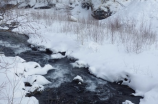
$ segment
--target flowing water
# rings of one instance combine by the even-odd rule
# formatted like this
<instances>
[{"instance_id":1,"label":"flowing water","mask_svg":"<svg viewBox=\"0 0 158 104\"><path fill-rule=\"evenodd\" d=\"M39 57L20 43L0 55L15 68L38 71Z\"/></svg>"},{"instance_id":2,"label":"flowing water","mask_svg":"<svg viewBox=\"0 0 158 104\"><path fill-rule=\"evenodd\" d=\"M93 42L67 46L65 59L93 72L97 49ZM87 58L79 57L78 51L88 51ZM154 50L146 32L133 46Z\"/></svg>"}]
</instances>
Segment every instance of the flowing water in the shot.
<instances>
[{"instance_id":1,"label":"flowing water","mask_svg":"<svg viewBox=\"0 0 158 104\"><path fill-rule=\"evenodd\" d=\"M111 83L106 81L102 79L97 78L93 75L90 74L87 68L73 68L70 64L76 61L74 60L70 60L66 57L62 59L55 60L51 59L50 54L44 51L33 50L28 46L30 46L27 42L28 37L27 36L9 32L5 31L0 31L0 50L1 54L2 52L7 56L13 56L17 55L21 57L27 61L33 61L38 62L42 67L46 64L50 64L55 68L51 70L45 75L44 75L48 80L52 82L51 84L47 85L45 85L45 89L43 92L37 93L28 96L34 96L38 99L40 104L122 104L125 100L129 100L133 102L135 104L139 104L140 98L142 97L137 97L133 96L134 90L133 90L127 86L116 84L118 83ZM78 75L83 78L83 83L79 83L78 79L74 81L75 80L72 79Z\"/></svg>"}]
</instances>

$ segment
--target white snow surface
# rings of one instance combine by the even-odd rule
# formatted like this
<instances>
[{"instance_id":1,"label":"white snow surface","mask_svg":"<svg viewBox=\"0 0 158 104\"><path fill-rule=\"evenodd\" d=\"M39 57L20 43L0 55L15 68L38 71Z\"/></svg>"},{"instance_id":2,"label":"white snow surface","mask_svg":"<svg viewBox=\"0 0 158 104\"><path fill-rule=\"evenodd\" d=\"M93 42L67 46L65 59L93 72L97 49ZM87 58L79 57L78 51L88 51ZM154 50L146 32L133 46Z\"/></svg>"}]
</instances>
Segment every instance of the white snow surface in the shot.
<instances>
[{"instance_id":1,"label":"white snow surface","mask_svg":"<svg viewBox=\"0 0 158 104\"><path fill-rule=\"evenodd\" d=\"M83 80L81 76L77 75L76 78L75 76L73 80L78 80L82 82L83 82Z\"/></svg>"},{"instance_id":2,"label":"white snow surface","mask_svg":"<svg viewBox=\"0 0 158 104\"><path fill-rule=\"evenodd\" d=\"M70 26L71 21L64 21L56 20L52 23L48 25L42 19L37 22L29 23L28 27L25 25L13 30L17 32L28 34L29 38L28 42L34 45L43 46L50 49L54 52L62 52L66 51L66 55L69 57L73 57L85 63L85 66L89 65L89 71L96 76L112 82L122 80L125 78L129 79L123 82L123 84L127 85L136 91L133 95L139 95L145 97L140 100L140 104L158 104L158 80L157 82L158 76L158 48L156 43L149 48L145 50L138 54L134 53L135 52L128 53L125 48L121 45L115 43L113 44L107 40L104 40L101 44L93 41L89 40L83 42L84 38L82 37L84 33L84 28L81 29L83 30L81 33L65 32L61 29L62 25L64 28L66 23L67 23L66 27ZM158 17L157 13L158 9L158 0L117 0L125 6L123 7L117 4L110 3L111 6L116 12L113 16L109 17L111 19L119 17L125 21L132 20L134 19L139 26L143 20L147 24L152 24L151 30L157 31L158 25ZM84 10L77 5L74 10L71 11L71 15L72 15L78 19L85 18L90 14L90 10ZM39 37L33 36L32 31L36 31ZM50 15L54 9L48 10L47 11ZM61 17L65 19L68 13L64 13L65 17ZM106 19L99 22L106 23ZM34 27L34 30L30 28L30 24ZM79 23L73 22L73 24L80 25ZM63 10L57 12L63 13ZM31 12L35 12L34 10L30 10ZM81 37L76 37L81 34ZM42 13L42 9L40 12ZM157 36L156 39L157 41Z\"/></svg>"},{"instance_id":3,"label":"white snow surface","mask_svg":"<svg viewBox=\"0 0 158 104\"><path fill-rule=\"evenodd\" d=\"M66 57L62 55L63 54L58 53L56 54L51 55L51 58L54 59L60 59Z\"/></svg>"},{"instance_id":4,"label":"white snow surface","mask_svg":"<svg viewBox=\"0 0 158 104\"><path fill-rule=\"evenodd\" d=\"M1 104L12 104L10 103L17 104L38 104L38 100L34 97L25 97L26 93L31 92L35 91L33 90L37 90L39 91L44 90L44 89L43 85L51 83L45 78L46 77L40 76L46 74L48 70L52 69L53 68L49 65L46 65L46 66L42 68L38 63L32 62L26 62L21 58L17 56L18 57L6 57L5 55L1 54L0 55L0 85L2 89L0 90L1 92L0 96L2 99L0 101ZM33 86L29 87L25 87L24 82L28 82ZM12 100L9 99L14 99Z\"/></svg>"},{"instance_id":5,"label":"white snow surface","mask_svg":"<svg viewBox=\"0 0 158 104\"><path fill-rule=\"evenodd\" d=\"M79 60L77 61L76 61L73 63L70 64L74 67L81 68L88 68L88 66L84 61Z\"/></svg>"},{"instance_id":6,"label":"white snow surface","mask_svg":"<svg viewBox=\"0 0 158 104\"><path fill-rule=\"evenodd\" d=\"M132 101L127 100L121 104L135 104L131 102Z\"/></svg>"}]
</instances>

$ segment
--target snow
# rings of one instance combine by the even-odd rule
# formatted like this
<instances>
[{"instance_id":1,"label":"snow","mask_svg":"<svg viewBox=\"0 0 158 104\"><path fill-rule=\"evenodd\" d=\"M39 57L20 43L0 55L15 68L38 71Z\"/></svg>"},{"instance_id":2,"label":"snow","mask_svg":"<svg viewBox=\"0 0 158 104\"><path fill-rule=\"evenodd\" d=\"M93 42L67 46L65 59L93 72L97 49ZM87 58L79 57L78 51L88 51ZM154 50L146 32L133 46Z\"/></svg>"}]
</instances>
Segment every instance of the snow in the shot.
<instances>
[{"instance_id":1,"label":"snow","mask_svg":"<svg viewBox=\"0 0 158 104\"><path fill-rule=\"evenodd\" d=\"M88 68L88 66L84 61L79 60L77 61L76 61L73 63L70 64L74 67L81 68Z\"/></svg>"},{"instance_id":2,"label":"snow","mask_svg":"<svg viewBox=\"0 0 158 104\"><path fill-rule=\"evenodd\" d=\"M74 16L69 16L69 20L75 22L79 21L76 19L78 18L72 17Z\"/></svg>"},{"instance_id":3,"label":"snow","mask_svg":"<svg viewBox=\"0 0 158 104\"><path fill-rule=\"evenodd\" d=\"M76 78L75 76L73 80L78 80L83 83L83 80L81 76L77 75Z\"/></svg>"},{"instance_id":4,"label":"snow","mask_svg":"<svg viewBox=\"0 0 158 104\"><path fill-rule=\"evenodd\" d=\"M36 0L30 0L29 4L31 7L35 5L36 4Z\"/></svg>"},{"instance_id":5,"label":"snow","mask_svg":"<svg viewBox=\"0 0 158 104\"><path fill-rule=\"evenodd\" d=\"M40 75L34 75L32 76L28 76L25 80L25 82L29 82L32 86L34 84L41 85L45 85L51 83L49 81L45 79L46 78Z\"/></svg>"},{"instance_id":6,"label":"snow","mask_svg":"<svg viewBox=\"0 0 158 104\"><path fill-rule=\"evenodd\" d=\"M38 104L38 102L36 98L32 97L23 97L27 94L26 93L35 91L36 89L39 91L44 90L44 86L43 85L51 83L45 78L46 77L40 76L46 74L48 70L52 69L53 68L49 65L46 65L42 68L38 63L32 62L27 62L21 58L17 56L15 57L6 57L5 55L1 54L0 55L0 86L5 86L4 87L4 88L2 87L1 92L0 97L6 98L7 99L2 99L1 98L0 103L4 104L6 103L18 103L22 102L22 104L26 104L26 102L30 104ZM33 86L29 87L25 87L24 85L24 82L28 82ZM9 99L13 99L13 101L9 102ZM37 75L38 73L39 75Z\"/></svg>"},{"instance_id":7,"label":"snow","mask_svg":"<svg viewBox=\"0 0 158 104\"><path fill-rule=\"evenodd\" d=\"M79 60L71 64L75 67L88 67L90 72L97 77L102 78L111 82L123 80L123 84L128 86L135 90L134 96L143 96L144 98L140 100L140 104L157 104L158 100L158 80L157 82L158 76L158 51L157 42L153 44L148 48L145 46L146 49L143 50L139 53L131 52L127 52L125 46L119 41L112 43L109 38L104 40L100 43L98 42L94 42L94 40L85 38L86 36L92 34L87 34L84 26L80 28L81 32L73 32L74 27L78 26L83 24L78 22L72 22L65 19L70 14L66 12L62 18L62 20L56 18L53 22L48 24L42 19L34 23L30 23L34 28L34 30L29 27L21 25L22 26L12 31L28 34L29 38L28 42L34 45L43 46L50 49L55 53L60 52L66 52L66 56ZM110 1L106 4L101 4L101 0L92 0L92 2L95 2L95 8L109 6L111 10L112 10L116 13L108 19L119 18L123 25L126 22L134 20L137 23L135 27L138 27L142 22L146 25L152 24L151 29L157 32L158 24L157 20L158 18L157 12L158 10L158 1L152 0L116 0L119 1L114 3ZM92 19L88 17L92 12L89 10L85 10L81 8L81 4L79 2L79 6L75 6L75 8L69 13L74 17L79 20L84 18L85 20ZM27 76L35 74L40 74L45 73L43 72L37 72L32 63L33 72L29 71L25 74ZM52 12L54 9L49 10L45 11L40 10L40 13L45 12L43 13L47 13L54 15ZM65 5L59 2L56 7L62 8L66 8ZM62 58L62 56L58 54L54 54L51 58ZM37 37L32 34L32 31L35 31L41 37ZM98 22L105 23L109 20L105 19ZM35 12L33 9L25 12ZM59 10L60 13L64 13L64 10ZM86 24L90 29L93 26ZM126 104L131 103L128 101L123 102ZM64 29L69 29L68 26L72 29L69 31ZM56 73L60 76L62 76L62 73ZM110 33L106 32L105 35L107 35ZM82 79L79 75L77 78ZM124 6L119 5L120 2ZM103 30L107 29L103 26ZM118 35L117 31L114 35ZM41 71L45 68L40 68ZM45 72L46 74L48 70L46 70ZM126 77L127 81L124 80ZM155 40L157 41L157 36ZM53 69L49 67L49 69Z\"/></svg>"},{"instance_id":8,"label":"snow","mask_svg":"<svg viewBox=\"0 0 158 104\"><path fill-rule=\"evenodd\" d=\"M64 56L59 53L51 55L51 58L54 59L60 59L66 57Z\"/></svg>"},{"instance_id":9,"label":"snow","mask_svg":"<svg viewBox=\"0 0 158 104\"><path fill-rule=\"evenodd\" d=\"M141 100L140 104L157 104L158 100L157 101L158 97L158 85L157 85L153 88L151 89L153 90L151 90L146 93L145 92L144 99L141 99Z\"/></svg>"},{"instance_id":10,"label":"snow","mask_svg":"<svg viewBox=\"0 0 158 104\"><path fill-rule=\"evenodd\" d=\"M135 104L130 101L127 100L121 104Z\"/></svg>"}]
</instances>

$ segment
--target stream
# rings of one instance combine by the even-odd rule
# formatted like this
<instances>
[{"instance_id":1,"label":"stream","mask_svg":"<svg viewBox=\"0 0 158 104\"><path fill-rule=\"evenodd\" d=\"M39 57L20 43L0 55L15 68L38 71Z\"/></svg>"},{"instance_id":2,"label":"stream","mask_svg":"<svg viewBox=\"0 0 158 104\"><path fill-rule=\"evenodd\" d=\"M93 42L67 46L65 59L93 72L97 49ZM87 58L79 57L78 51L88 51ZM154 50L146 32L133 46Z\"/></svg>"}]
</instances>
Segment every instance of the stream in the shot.
<instances>
[{"instance_id":1,"label":"stream","mask_svg":"<svg viewBox=\"0 0 158 104\"><path fill-rule=\"evenodd\" d=\"M0 53L4 53L7 56L19 56L27 61L34 61L38 63L42 66L46 64L50 64L55 68L51 70L44 76L44 77L53 83L46 85L45 86L45 90L39 93L37 93L26 95L29 96L34 96L39 100L39 104L122 104L125 100L129 100L135 104L139 104L140 100L142 97L132 95L135 91L128 87L129 86L120 85L116 83L112 83L96 77L95 76L90 74L87 68L76 68L72 67L71 63L75 62L75 60L71 60L66 57L61 59L51 59L51 54L45 51L41 51L30 48L30 44L28 43L27 42L28 37L22 34L20 34L4 31L0 31ZM73 80L77 75L81 76L83 79L83 83L79 84L79 80Z\"/></svg>"}]
</instances>

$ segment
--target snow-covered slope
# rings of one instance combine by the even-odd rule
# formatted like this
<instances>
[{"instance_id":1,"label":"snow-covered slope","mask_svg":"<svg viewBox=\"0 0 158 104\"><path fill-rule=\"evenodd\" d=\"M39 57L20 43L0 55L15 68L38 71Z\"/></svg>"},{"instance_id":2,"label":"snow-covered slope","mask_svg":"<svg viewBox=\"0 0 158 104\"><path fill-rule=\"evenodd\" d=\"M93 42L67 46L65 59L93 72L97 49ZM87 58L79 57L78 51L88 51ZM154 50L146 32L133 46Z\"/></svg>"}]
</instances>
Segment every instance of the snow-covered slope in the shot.
<instances>
[{"instance_id":1,"label":"snow-covered slope","mask_svg":"<svg viewBox=\"0 0 158 104\"><path fill-rule=\"evenodd\" d=\"M134 19L138 22L137 23L145 22L146 23L152 23L153 26L157 28L157 23L158 17L157 13L158 9L158 1L156 0L131 0L131 3L125 7L125 8L120 11L119 10L115 16L120 16L121 18L132 19L130 20Z\"/></svg>"}]
</instances>

